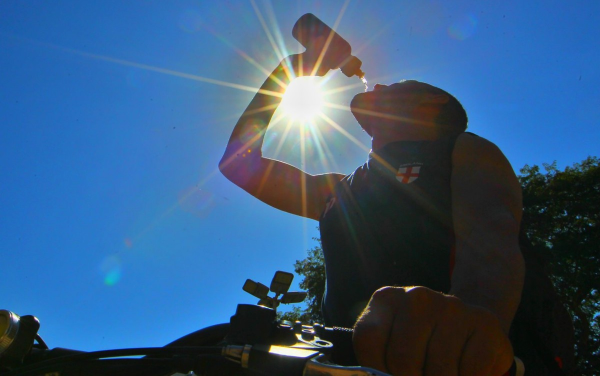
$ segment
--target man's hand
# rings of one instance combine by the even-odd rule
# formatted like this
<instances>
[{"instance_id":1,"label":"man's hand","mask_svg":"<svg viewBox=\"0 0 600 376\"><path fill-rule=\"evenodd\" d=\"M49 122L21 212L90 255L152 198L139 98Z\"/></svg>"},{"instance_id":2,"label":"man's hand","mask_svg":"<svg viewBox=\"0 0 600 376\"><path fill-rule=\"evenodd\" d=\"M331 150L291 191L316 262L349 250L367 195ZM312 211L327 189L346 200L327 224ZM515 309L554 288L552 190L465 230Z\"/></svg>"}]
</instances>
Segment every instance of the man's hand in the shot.
<instances>
[{"instance_id":1,"label":"man's hand","mask_svg":"<svg viewBox=\"0 0 600 376\"><path fill-rule=\"evenodd\" d=\"M218 166L225 177L258 199L278 209L308 218L318 220L336 183L343 179L344 174L331 173L318 175L312 175L286 163L262 156L262 146L267 127L281 101L286 87L293 78L299 75L324 75L331 69L319 63L321 56L312 50L285 58L274 70L260 88L234 127L225 152Z\"/></svg>"},{"instance_id":2,"label":"man's hand","mask_svg":"<svg viewBox=\"0 0 600 376\"><path fill-rule=\"evenodd\" d=\"M325 50L325 46L327 38L323 36L319 36L314 40L312 49L308 49L302 53L290 55L286 59L293 71L296 77L307 76L325 76L333 67L327 66L327 62L324 58L326 54L321 52Z\"/></svg>"},{"instance_id":3,"label":"man's hand","mask_svg":"<svg viewBox=\"0 0 600 376\"><path fill-rule=\"evenodd\" d=\"M361 365L378 369L382 371L401 376L501 376L509 369L513 361L513 351L509 340L502 330L500 323L494 314L483 308L466 304L456 297L442 294L424 287L401 288L393 287L385 287L375 292L362 315L356 323L353 341L356 354Z\"/></svg>"}]
</instances>

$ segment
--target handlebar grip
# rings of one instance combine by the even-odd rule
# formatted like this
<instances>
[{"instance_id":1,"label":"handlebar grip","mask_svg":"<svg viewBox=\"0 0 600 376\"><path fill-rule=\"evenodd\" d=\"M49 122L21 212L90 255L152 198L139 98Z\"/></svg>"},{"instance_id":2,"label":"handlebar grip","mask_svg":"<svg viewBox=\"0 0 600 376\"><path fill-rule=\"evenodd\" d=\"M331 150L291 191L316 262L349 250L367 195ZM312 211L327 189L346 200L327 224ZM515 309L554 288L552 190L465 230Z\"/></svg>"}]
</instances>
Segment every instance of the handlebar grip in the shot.
<instances>
[{"instance_id":1,"label":"handlebar grip","mask_svg":"<svg viewBox=\"0 0 600 376\"><path fill-rule=\"evenodd\" d=\"M341 327L324 327L320 334L321 338L333 343L333 351L331 357L331 361L342 366L354 366L358 365L358 361L356 359L352 343L353 329Z\"/></svg>"},{"instance_id":2,"label":"handlebar grip","mask_svg":"<svg viewBox=\"0 0 600 376\"><path fill-rule=\"evenodd\" d=\"M320 338L332 342L334 346L331 358L331 362L344 366L357 366L358 362L355 355L352 342L353 329L341 327L323 327L320 333ZM511 367L504 376L523 376L525 368L522 361L519 358L515 357Z\"/></svg>"}]
</instances>

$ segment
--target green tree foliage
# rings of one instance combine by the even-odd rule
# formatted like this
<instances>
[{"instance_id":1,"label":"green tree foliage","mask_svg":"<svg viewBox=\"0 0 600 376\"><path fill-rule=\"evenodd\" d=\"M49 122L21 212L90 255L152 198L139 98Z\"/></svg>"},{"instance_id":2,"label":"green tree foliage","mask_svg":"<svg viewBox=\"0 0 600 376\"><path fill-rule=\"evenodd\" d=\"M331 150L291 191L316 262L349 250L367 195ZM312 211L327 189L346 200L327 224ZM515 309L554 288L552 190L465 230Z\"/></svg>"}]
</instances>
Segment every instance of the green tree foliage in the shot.
<instances>
[{"instance_id":1,"label":"green tree foliage","mask_svg":"<svg viewBox=\"0 0 600 376\"><path fill-rule=\"evenodd\" d=\"M548 272L559 294L573 317L576 337L577 375L597 375L600 366L600 271L600 161L597 157L591 157L562 171L557 170L556 163L543 165L545 173L541 172L538 166L524 166L519 177L523 192L524 215L523 220L526 232L535 249L546 259ZM305 322L323 322L320 312L321 302L325 287L325 267L320 240L316 239L320 244L310 250L308 258L295 262L295 272L304 277L300 286L309 293L306 309L295 308L291 311L282 316L291 321L299 320Z\"/></svg>"},{"instance_id":2,"label":"green tree foliage","mask_svg":"<svg viewBox=\"0 0 600 376\"><path fill-rule=\"evenodd\" d=\"M524 166L519 177L523 190L524 215L523 220L525 231L533 246L547 261L548 272L559 294L573 317L576 337L576 352L578 368L575 374L582 375L596 375L600 367L600 269L600 160L596 157L591 157L560 172L556 167L556 163L543 165L545 172L541 172L538 166Z\"/></svg>"},{"instance_id":3,"label":"green tree foliage","mask_svg":"<svg viewBox=\"0 0 600 376\"><path fill-rule=\"evenodd\" d=\"M280 316L282 319L292 321L301 321L304 323L313 323L318 322L323 323L321 312L321 303L325 288L325 269L324 258L321 246L321 241L317 238L312 238L318 242L318 245L308 251L308 258L296 261L294 267L296 274L304 276L300 284L300 288L308 293L306 300L307 308L303 310L298 307L294 307L292 311L284 313Z\"/></svg>"}]
</instances>

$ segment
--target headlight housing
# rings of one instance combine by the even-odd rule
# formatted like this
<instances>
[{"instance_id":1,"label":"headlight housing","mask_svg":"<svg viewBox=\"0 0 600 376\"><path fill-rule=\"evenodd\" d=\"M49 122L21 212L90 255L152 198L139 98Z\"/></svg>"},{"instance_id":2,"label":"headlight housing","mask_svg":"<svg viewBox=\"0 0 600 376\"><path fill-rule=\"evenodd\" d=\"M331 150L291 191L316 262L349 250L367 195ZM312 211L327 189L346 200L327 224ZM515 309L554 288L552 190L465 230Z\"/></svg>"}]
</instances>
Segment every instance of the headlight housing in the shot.
<instances>
[{"instance_id":1,"label":"headlight housing","mask_svg":"<svg viewBox=\"0 0 600 376\"><path fill-rule=\"evenodd\" d=\"M12 312L5 310L0 310L0 357L8 349L15 340L19 331L20 323L20 317Z\"/></svg>"}]
</instances>

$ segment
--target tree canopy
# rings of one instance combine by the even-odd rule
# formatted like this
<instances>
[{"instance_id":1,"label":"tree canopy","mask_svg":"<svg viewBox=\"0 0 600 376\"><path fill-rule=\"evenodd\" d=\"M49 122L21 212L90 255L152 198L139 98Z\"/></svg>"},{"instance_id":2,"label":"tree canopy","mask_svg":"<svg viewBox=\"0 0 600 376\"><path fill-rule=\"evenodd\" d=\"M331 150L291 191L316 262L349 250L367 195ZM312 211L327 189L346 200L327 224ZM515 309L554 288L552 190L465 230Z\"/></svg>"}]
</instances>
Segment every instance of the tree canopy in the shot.
<instances>
[{"instance_id":1,"label":"tree canopy","mask_svg":"<svg viewBox=\"0 0 600 376\"><path fill-rule=\"evenodd\" d=\"M325 281L326 279L324 258L319 238L312 238L318 242L318 245L308 251L308 258L296 261L294 267L295 273L304 276L299 287L308 293L307 297L305 301L307 307L303 310L298 307L294 307L292 311L281 314L281 319L292 321L300 321L307 323L323 322L321 311L321 303L325 288Z\"/></svg>"},{"instance_id":2,"label":"tree canopy","mask_svg":"<svg viewBox=\"0 0 600 376\"><path fill-rule=\"evenodd\" d=\"M519 177L522 186L524 211L523 222L524 229L535 250L545 258L547 270L559 294L573 318L576 338L576 354L579 368L576 374L585 375L593 375L600 367L600 296L598 291L600 287L600 160L596 157L590 157L560 172L556 167L556 163L543 165L545 172L541 172L538 166L524 166Z\"/></svg>"},{"instance_id":3,"label":"tree canopy","mask_svg":"<svg viewBox=\"0 0 600 376\"><path fill-rule=\"evenodd\" d=\"M559 172L555 163L543 165L544 172L536 165L523 167L518 177L522 187L524 212L523 225L526 234L534 249L545 261L546 268L557 291L573 318L575 326L577 366L576 375L595 375L600 366L600 250L600 160L596 157L590 157ZM315 239L320 243L309 251L306 259L296 261L294 268L296 273L304 277L299 286L309 292L305 309L297 308L282 315L285 320L309 322L322 322L320 307L325 288L325 268L320 239Z\"/></svg>"}]
</instances>

